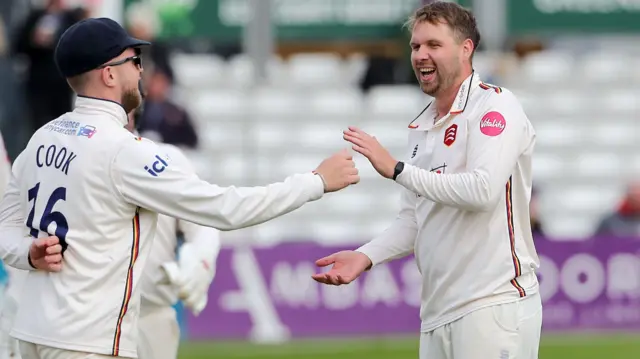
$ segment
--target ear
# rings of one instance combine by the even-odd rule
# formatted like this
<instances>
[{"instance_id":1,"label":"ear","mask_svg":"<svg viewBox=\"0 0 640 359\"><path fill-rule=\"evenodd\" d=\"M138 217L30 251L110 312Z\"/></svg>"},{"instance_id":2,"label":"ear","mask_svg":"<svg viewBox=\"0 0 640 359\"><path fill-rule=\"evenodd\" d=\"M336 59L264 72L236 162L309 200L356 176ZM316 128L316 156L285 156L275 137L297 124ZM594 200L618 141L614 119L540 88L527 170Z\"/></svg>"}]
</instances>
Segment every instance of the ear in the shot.
<instances>
[{"instance_id":1,"label":"ear","mask_svg":"<svg viewBox=\"0 0 640 359\"><path fill-rule=\"evenodd\" d=\"M113 68L109 66L105 67L106 68L101 69L101 78L104 84L108 87L113 87L117 84L115 84L115 79L116 75Z\"/></svg>"},{"instance_id":2,"label":"ear","mask_svg":"<svg viewBox=\"0 0 640 359\"><path fill-rule=\"evenodd\" d=\"M475 49L473 42L471 39L465 39L462 44L463 46L463 53L465 57L465 58L470 59L472 54Z\"/></svg>"}]
</instances>

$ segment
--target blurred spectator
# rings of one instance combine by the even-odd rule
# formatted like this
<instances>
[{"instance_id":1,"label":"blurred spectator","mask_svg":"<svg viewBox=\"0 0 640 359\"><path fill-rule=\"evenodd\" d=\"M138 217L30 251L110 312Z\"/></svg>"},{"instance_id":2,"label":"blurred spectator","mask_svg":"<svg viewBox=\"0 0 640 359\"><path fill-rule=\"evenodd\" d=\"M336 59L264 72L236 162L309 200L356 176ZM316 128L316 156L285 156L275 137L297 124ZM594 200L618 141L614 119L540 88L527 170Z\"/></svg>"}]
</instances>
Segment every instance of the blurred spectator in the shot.
<instances>
[{"instance_id":1,"label":"blurred spectator","mask_svg":"<svg viewBox=\"0 0 640 359\"><path fill-rule=\"evenodd\" d=\"M164 143L191 148L197 147L198 142L198 138L190 117L186 110L169 99L169 95L173 84L173 77L169 74L160 68L156 68L151 74L146 77L146 96L141 114L140 114L138 127L142 136L152 139L156 139Z\"/></svg>"},{"instance_id":2,"label":"blurred spectator","mask_svg":"<svg viewBox=\"0 0 640 359\"><path fill-rule=\"evenodd\" d=\"M161 40L157 37L161 27L161 23L157 15L157 11L147 3L140 2L129 5L126 14L126 22L128 31L133 37L147 41L152 42L152 46L143 48L143 66L148 73L153 72L157 68L161 71L167 74L170 78L174 77L173 69L170 61L171 49Z\"/></svg>"},{"instance_id":3,"label":"blurred spectator","mask_svg":"<svg viewBox=\"0 0 640 359\"><path fill-rule=\"evenodd\" d=\"M65 79L58 73L53 56L58 39L67 28L88 15L84 8L67 9L64 5L63 0L49 0L44 8L32 10L18 31L14 40L13 49L16 54L24 55L29 63L26 84L26 99L30 115L32 132L55 118L71 110L73 94Z\"/></svg>"},{"instance_id":4,"label":"blurred spectator","mask_svg":"<svg viewBox=\"0 0 640 359\"><path fill-rule=\"evenodd\" d=\"M513 44L509 45L510 51L501 54L501 55L496 61L496 63L493 69L496 80L487 79L488 83L494 81L497 83L501 81L501 79L516 78L520 76L521 66L522 63L528 56L545 50L546 48L545 44L537 37L528 37L517 39ZM485 79L488 74L484 74Z\"/></svg>"},{"instance_id":5,"label":"blurred spectator","mask_svg":"<svg viewBox=\"0 0 640 359\"><path fill-rule=\"evenodd\" d=\"M138 128L141 135L145 137L178 146L193 148L197 147L198 139L190 117L184 108L169 99L174 82L174 72L170 62L170 49L157 38L161 24L153 7L145 3L137 3L131 5L127 8L126 21L129 33L134 37L152 42L153 46L143 49L142 55L144 70L143 78L146 92L146 96L143 107L138 116Z\"/></svg>"},{"instance_id":6,"label":"blurred spectator","mask_svg":"<svg viewBox=\"0 0 640 359\"><path fill-rule=\"evenodd\" d=\"M537 190L533 187L532 191L530 203L530 220L532 232L534 237L543 237L545 234L543 230L541 222L539 217L538 206L538 194Z\"/></svg>"},{"instance_id":7,"label":"blurred spectator","mask_svg":"<svg viewBox=\"0 0 640 359\"><path fill-rule=\"evenodd\" d=\"M610 235L620 237L640 237L640 181L630 185L624 199L616 212L609 215L602 220L597 229L596 235Z\"/></svg>"}]
</instances>

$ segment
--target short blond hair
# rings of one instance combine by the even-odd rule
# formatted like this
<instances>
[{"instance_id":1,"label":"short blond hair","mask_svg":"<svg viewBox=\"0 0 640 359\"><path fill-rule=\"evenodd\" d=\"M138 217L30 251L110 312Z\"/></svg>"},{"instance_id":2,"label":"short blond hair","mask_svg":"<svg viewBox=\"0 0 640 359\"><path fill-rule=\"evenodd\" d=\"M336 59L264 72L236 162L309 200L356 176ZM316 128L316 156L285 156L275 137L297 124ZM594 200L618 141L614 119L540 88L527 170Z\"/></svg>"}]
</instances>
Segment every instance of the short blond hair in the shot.
<instances>
[{"instance_id":1,"label":"short blond hair","mask_svg":"<svg viewBox=\"0 0 640 359\"><path fill-rule=\"evenodd\" d=\"M463 41L469 38L473 43L475 52L480 42L481 37L477 25L475 17L471 11L454 2L440 1L436 1L423 6L415 11L408 19L405 24L405 27L412 31L416 23L427 22L432 24L443 23L447 24L453 31L459 41Z\"/></svg>"}]
</instances>

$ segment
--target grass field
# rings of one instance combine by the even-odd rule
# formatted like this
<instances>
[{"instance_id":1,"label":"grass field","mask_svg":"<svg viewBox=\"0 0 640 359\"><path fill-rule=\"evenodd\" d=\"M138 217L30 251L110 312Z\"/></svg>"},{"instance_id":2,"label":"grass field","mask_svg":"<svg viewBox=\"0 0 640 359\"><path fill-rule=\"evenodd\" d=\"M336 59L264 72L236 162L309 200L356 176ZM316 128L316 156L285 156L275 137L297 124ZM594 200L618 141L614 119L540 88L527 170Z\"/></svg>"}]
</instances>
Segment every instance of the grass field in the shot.
<instances>
[{"instance_id":1,"label":"grass field","mask_svg":"<svg viewBox=\"0 0 640 359\"><path fill-rule=\"evenodd\" d=\"M179 359L203 359L207 358L224 359L228 358L265 359L277 358L282 359L418 359L418 338L407 338L397 339L377 338L358 340L327 340L297 341L281 345L258 345L245 342L189 342L183 344ZM540 359L623 359L640 358L640 332L637 336L548 336L544 338L540 354Z\"/></svg>"}]
</instances>

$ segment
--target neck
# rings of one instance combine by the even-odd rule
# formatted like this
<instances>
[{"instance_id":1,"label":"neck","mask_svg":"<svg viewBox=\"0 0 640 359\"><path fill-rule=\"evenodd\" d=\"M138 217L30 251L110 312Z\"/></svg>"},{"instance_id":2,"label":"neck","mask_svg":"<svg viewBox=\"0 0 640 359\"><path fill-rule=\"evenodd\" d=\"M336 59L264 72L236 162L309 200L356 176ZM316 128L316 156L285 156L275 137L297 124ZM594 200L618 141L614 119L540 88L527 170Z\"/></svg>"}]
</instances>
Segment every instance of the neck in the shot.
<instances>
[{"instance_id":1,"label":"neck","mask_svg":"<svg viewBox=\"0 0 640 359\"><path fill-rule=\"evenodd\" d=\"M454 84L437 95L435 99L435 103L438 116L439 119L449 113L461 86L464 81L472 74L472 69L467 70L462 72L454 82Z\"/></svg>"},{"instance_id":2,"label":"neck","mask_svg":"<svg viewBox=\"0 0 640 359\"><path fill-rule=\"evenodd\" d=\"M93 91L87 90L89 91L82 91L77 93L79 97L80 96L98 99L105 100L116 103L121 104L121 101L119 97L112 94L101 91Z\"/></svg>"}]
</instances>

